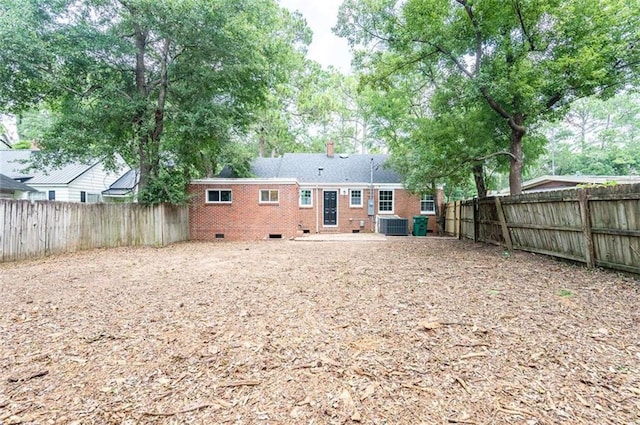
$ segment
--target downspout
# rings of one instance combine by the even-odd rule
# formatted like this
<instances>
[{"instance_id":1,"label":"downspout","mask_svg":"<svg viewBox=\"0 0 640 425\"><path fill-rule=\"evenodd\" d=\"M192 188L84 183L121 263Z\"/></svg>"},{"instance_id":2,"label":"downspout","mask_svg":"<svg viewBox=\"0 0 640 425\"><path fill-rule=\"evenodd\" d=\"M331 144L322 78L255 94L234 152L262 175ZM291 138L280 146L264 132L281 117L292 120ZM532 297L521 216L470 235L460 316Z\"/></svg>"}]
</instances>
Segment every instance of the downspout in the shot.
<instances>
[{"instance_id":1,"label":"downspout","mask_svg":"<svg viewBox=\"0 0 640 425\"><path fill-rule=\"evenodd\" d=\"M374 159L375 158L371 157L370 164L370 186L369 203L372 209L371 212L371 229L372 233L375 233L375 207L373 191L374 190L373 181L373 172L374 166L373 168Z\"/></svg>"},{"instance_id":2,"label":"downspout","mask_svg":"<svg viewBox=\"0 0 640 425\"><path fill-rule=\"evenodd\" d=\"M320 208L319 199L319 188L317 183L316 185L315 191L316 193L316 209L315 207L316 213L316 234L320 233L319 232L319 212Z\"/></svg>"}]
</instances>

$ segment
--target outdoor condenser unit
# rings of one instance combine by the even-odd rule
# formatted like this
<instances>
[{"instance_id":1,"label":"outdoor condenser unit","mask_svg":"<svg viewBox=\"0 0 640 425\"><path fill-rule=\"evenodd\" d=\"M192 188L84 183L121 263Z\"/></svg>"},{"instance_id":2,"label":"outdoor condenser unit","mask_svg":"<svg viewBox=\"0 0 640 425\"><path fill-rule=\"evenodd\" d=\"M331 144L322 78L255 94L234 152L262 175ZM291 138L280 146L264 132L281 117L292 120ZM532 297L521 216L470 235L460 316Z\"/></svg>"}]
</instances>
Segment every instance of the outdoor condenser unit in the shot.
<instances>
[{"instance_id":1,"label":"outdoor condenser unit","mask_svg":"<svg viewBox=\"0 0 640 425\"><path fill-rule=\"evenodd\" d=\"M397 217L379 217L379 231L384 234L388 236L408 236L409 233L408 228L408 219Z\"/></svg>"}]
</instances>

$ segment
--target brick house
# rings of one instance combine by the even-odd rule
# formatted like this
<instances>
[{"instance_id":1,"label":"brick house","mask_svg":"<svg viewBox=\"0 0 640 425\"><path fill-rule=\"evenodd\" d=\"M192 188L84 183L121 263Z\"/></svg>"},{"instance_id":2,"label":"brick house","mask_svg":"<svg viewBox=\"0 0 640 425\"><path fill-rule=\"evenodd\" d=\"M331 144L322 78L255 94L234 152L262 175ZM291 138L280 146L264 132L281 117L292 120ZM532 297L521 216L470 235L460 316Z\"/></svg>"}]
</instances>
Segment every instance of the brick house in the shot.
<instances>
[{"instance_id":1,"label":"brick house","mask_svg":"<svg viewBox=\"0 0 640 425\"><path fill-rule=\"evenodd\" d=\"M328 142L326 154L287 154L278 158L258 158L252 164L253 178L235 178L225 171L218 177L191 181L189 191L192 198L190 212L190 237L194 240L211 240L215 239L250 240L274 238L291 238L308 233L330 233L374 232L378 230L381 217L397 217L408 219L408 231L412 232L413 216L429 216L428 231L432 232L436 229L435 211L436 202L441 205L444 197L441 190L435 200L429 195L422 196L410 193L403 187L400 175L385 166L387 155L334 155L333 142Z\"/></svg>"}]
</instances>

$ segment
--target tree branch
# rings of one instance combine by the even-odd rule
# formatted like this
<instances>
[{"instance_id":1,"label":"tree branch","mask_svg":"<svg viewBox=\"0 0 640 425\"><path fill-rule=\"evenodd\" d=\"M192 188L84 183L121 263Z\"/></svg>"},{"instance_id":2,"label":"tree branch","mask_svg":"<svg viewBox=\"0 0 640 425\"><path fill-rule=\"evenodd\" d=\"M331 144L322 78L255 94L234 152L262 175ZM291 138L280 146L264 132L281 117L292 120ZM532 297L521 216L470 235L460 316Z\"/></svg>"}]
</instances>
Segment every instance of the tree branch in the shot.
<instances>
[{"instance_id":1,"label":"tree branch","mask_svg":"<svg viewBox=\"0 0 640 425\"><path fill-rule=\"evenodd\" d=\"M525 25L519 0L513 0L515 10L518 17L521 29L525 37L529 44L529 51L535 51L536 49L533 38L528 32Z\"/></svg>"},{"instance_id":2,"label":"tree branch","mask_svg":"<svg viewBox=\"0 0 640 425\"><path fill-rule=\"evenodd\" d=\"M480 72L481 63L482 55L482 40L483 42L482 34L479 23L473 11L472 6L468 4L467 0L455 0L463 6L470 20L475 32L476 44L475 59L475 63L474 72L475 76L479 76Z\"/></svg>"},{"instance_id":3,"label":"tree branch","mask_svg":"<svg viewBox=\"0 0 640 425\"><path fill-rule=\"evenodd\" d=\"M471 158L465 162L476 161L483 161L497 156L504 155L509 156L514 159L518 159L511 152L505 151L499 151L488 155L480 157L475 158Z\"/></svg>"},{"instance_id":4,"label":"tree branch","mask_svg":"<svg viewBox=\"0 0 640 425\"><path fill-rule=\"evenodd\" d=\"M467 164L471 163L484 161L491 158L504 155L515 159L514 155L507 151L499 151L480 157L476 157L466 158L456 163L452 164L450 168L447 171L446 169L439 173L433 174L429 174L428 177L430 179L439 179L443 178L448 177L455 173ZM442 168L439 169L442 170Z\"/></svg>"}]
</instances>

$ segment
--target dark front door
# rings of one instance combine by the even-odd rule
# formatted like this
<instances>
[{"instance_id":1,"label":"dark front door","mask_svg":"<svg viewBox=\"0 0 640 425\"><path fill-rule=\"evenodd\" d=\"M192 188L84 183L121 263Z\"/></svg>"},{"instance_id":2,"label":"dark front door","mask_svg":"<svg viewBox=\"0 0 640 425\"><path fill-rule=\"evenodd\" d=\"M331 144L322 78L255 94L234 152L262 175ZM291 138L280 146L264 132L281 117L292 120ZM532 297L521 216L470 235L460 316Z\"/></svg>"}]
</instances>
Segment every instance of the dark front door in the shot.
<instances>
[{"instance_id":1,"label":"dark front door","mask_svg":"<svg viewBox=\"0 0 640 425\"><path fill-rule=\"evenodd\" d=\"M323 222L325 226L333 226L337 225L337 191L324 191L323 214Z\"/></svg>"}]
</instances>

